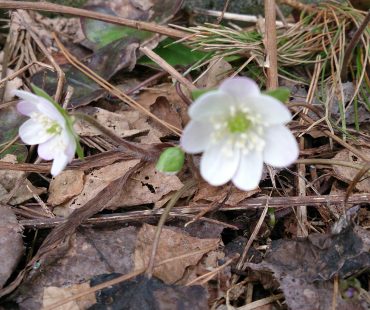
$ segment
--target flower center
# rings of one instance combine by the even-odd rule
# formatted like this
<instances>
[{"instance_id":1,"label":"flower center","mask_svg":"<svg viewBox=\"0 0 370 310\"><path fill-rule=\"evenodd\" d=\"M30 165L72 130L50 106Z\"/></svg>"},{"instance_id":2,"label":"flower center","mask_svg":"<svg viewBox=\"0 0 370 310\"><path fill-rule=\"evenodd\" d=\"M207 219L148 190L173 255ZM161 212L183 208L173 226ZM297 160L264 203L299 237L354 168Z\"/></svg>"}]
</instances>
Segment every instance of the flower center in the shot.
<instances>
[{"instance_id":1,"label":"flower center","mask_svg":"<svg viewBox=\"0 0 370 310\"><path fill-rule=\"evenodd\" d=\"M211 142L218 145L222 141L223 146L220 151L231 157L234 151L239 150L244 155L245 155L251 152L262 152L265 146L265 140L264 136L265 126L261 117L258 113L252 111L247 107L230 106L229 114L226 117L216 118L212 120L214 132L212 133Z\"/></svg>"},{"instance_id":2,"label":"flower center","mask_svg":"<svg viewBox=\"0 0 370 310\"><path fill-rule=\"evenodd\" d=\"M231 117L227 120L227 124L228 128L231 133L240 133L244 132L248 130L252 124L251 120L246 116L248 115L242 112L237 112L236 114Z\"/></svg>"},{"instance_id":3,"label":"flower center","mask_svg":"<svg viewBox=\"0 0 370 310\"><path fill-rule=\"evenodd\" d=\"M37 121L45 128L46 132L50 134L57 135L61 133L62 131L62 126L56 121L51 119L44 115L40 113L33 113L31 116L31 118L35 119Z\"/></svg>"}]
</instances>

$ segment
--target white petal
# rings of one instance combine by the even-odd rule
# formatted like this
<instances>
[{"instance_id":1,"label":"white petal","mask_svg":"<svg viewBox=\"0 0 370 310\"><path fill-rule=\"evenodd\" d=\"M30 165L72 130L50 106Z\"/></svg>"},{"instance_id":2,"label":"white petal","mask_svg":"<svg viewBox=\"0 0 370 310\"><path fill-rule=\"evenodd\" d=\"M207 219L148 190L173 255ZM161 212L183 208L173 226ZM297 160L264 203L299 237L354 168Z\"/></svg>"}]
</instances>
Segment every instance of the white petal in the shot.
<instances>
[{"instance_id":1,"label":"white petal","mask_svg":"<svg viewBox=\"0 0 370 310\"><path fill-rule=\"evenodd\" d=\"M32 119L29 119L19 127L19 135L23 142L30 145L34 145L38 144L43 143L50 139L53 135L47 132L45 128L38 122Z\"/></svg>"},{"instance_id":2,"label":"white petal","mask_svg":"<svg viewBox=\"0 0 370 310\"><path fill-rule=\"evenodd\" d=\"M235 186L242 190L252 190L258 187L262 175L263 167L263 158L262 153L257 152L253 152L246 155L242 155L239 166L236 173L233 177L232 180Z\"/></svg>"},{"instance_id":3,"label":"white petal","mask_svg":"<svg viewBox=\"0 0 370 310\"><path fill-rule=\"evenodd\" d=\"M22 114L28 116L30 116L30 114L35 112L39 112L39 111L36 105L26 101L21 100L17 105L17 110Z\"/></svg>"},{"instance_id":4,"label":"white petal","mask_svg":"<svg viewBox=\"0 0 370 310\"><path fill-rule=\"evenodd\" d=\"M227 183L232 177L235 173L238 166L240 157L240 153L238 150L232 152L231 156L227 156L222 150L223 144L215 145L207 149L202 156L200 164L200 171L203 178L210 184L214 186L218 186Z\"/></svg>"},{"instance_id":5,"label":"white petal","mask_svg":"<svg viewBox=\"0 0 370 310\"><path fill-rule=\"evenodd\" d=\"M23 103L20 107L21 111L17 105L17 107L20 113L27 115L29 114L22 113L24 112L22 111L29 112L28 111L36 109L41 113L56 121L61 124L64 124L65 122L64 118L57 109L51 102L44 98L31 93L26 91L24 91L18 90L14 92L15 95L21 98L28 104L34 107L30 108L25 108Z\"/></svg>"},{"instance_id":6,"label":"white petal","mask_svg":"<svg viewBox=\"0 0 370 310\"><path fill-rule=\"evenodd\" d=\"M76 140L71 133L68 132L67 135L67 139L66 144L67 142L67 147L65 153L66 154L68 158L68 162L71 162L73 159L75 155L77 146Z\"/></svg>"},{"instance_id":7,"label":"white petal","mask_svg":"<svg viewBox=\"0 0 370 310\"><path fill-rule=\"evenodd\" d=\"M209 121L212 116L221 116L228 115L230 110L230 106L235 104L233 97L221 91L210 91L201 96L196 100L192 104L188 109L188 113L191 119L199 121Z\"/></svg>"},{"instance_id":8,"label":"white petal","mask_svg":"<svg viewBox=\"0 0 370 310\"><path fill-rule=\"evenodd\" d=\"M40 144L38 148L38 155L43 159L47 160L51 160L59 156L59 154L64 153L67 158L69 163L74 157L76 148L76 144L75 140L72 135L65 131L63 131L62 134L55 136L44 143Z\"/></svg>"},{"instance_id":9,"label":"white petal","mask_svg":"<svg viewBox=\"0 0 370 310\"><path fill-rule=\"evenodd\" d=\"M246 105L252 109L257 113L261 115L262 121L266 124L272 125L283 124L288 123L291 119L291 114L288 108L282 103L278 100L270 96L262 94L256 97L251 97L247 98Z\"/></svg>"},{"instance_id":10,"label":"white petal","mask_svg":"<svg viewBox=\"0 0 370 310\"><path fill-rule=\"evenodd\" d=\"M264 151L264 162L272 166L279 167L286 167L293 163L297 159L299 154L299 150L297 142L295 138L291 132L286 127L281 125L277 125L268 128L265 134L265 138L266 144Z\"/></svg>"},{"instance_id":11,"label":"white petal","mask_svg":"<svg viewBox=\"0 0 370 310\"><path fill-rule=\"evenodd\" d=\"M54 177L60 173L67 165L69 160L65 153L60 153L55 157L52 165L51 172L52 176Z\"/></svg>"},{"instance_id":12,"label":"white petal","mask_svg":"<svg viewBox=\"0 0 370 310\"><path fill-rule=\"evenodd\" d=\"M183 132L181 137L180 144L184 151L191 154L202 152L208 147L210 141L210 137L213 129L211 124L206 122L190 121L185 128Z\"/></svg>"},{"instance_id":13,"label":"white petal","mask_svg":"<svg viewBox=\"0 0 370 310\"><path fill-rule=\"evenodd\" d=\"M259 96L260 92L260 90L258 86L255 81L249 78L245 77L234 77L236 78L231 78L227 79L221 83L219 89L233 96L238 102L242 102L244 100L249 97L252 97Z\"/></svg>"}]
</instances>

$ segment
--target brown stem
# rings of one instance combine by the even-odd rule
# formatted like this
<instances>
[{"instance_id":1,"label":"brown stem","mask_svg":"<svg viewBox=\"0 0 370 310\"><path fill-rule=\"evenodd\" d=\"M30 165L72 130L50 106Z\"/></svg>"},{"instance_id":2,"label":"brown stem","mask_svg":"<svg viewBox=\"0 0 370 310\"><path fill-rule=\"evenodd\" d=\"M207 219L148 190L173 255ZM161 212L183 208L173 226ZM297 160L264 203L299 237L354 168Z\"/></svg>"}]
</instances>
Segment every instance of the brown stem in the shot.
<instances>
[{"instance_id":1,"label":"brown stem","mask_svg":"<svg viewBox=\"0 0 370 310\"><path fill-rule=\"evenodd\" d=\"M34 10L52 12L74 15L75 16L81 16L93 19L95 19L115 24L122 25L140 30L144 30L176 38L183 38L189 35L188 34L179 30L173 29L168 27L155 24L147 22L132 20L124 18L91 11L46 2L38 2L16 1L12 1L2 0L0 3L0 9L17 9Z\"/></svg>"},{"instance_id":2,"label":"brown stem","mask_svg":"<svg viewBox=\"0 0 370 310\"><path fill-rule=\"evenodd\" d=\"M267 89L269 90L274 89L278 87L278 81L277 58L277 49L276 26L276 11L275 0L265 0L265 35L266 41L265 43L267 59L269 65L267 68Z\"/></svg>"},{"instance_id":3,"label":"brown stem","mask_svg":"<svg viewBox=\"0 0 370 310\"><path fill-rule=\"evenodd\" d=\"M349 62L350 62L352 53L361 38L361 36L366 28L370 21L370 10L369 10L365 18L353 36L347 47L343 58L343 62L341 72L341 79L344 83L347 79L347 74Z\"/></svg>"}]
</instances>

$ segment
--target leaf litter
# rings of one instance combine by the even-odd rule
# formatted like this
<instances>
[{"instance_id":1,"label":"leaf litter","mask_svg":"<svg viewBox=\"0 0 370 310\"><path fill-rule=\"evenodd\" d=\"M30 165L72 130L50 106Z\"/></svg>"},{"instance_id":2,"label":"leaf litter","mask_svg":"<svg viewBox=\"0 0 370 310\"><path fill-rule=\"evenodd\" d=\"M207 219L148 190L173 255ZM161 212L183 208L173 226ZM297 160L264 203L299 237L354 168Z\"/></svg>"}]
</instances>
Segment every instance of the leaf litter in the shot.
<instances>
[{"instance_id":1,"label":"leaf litter","mask_svg":"<svg viewBox=\"0 0 370 310\"><path fill-rule=\"evenodd\" d=\"M370 190L368 171L353 187L358 201L344 204L346 192L359 171L370 159L368 125L369 116L368 53L368 29L362 33L362 43L357 46L345 80L340 81L333 71L342 69L335 60L349 42L366 13L332 1L320 3L320 14L310 5L290 30L280 30L278 43L280 84L290 88L292 109L297 114L289 127L302 141L303 174L294 166L280 170L266 168L259 189L243 192L230 186L212 187L198 177L199 156L187 157L185 169L176 175L163 175L155 170L155 161L164 148L178 144L178 137L171 128L183 129L189 120L187 111L191 96L188 90L163 72L168 69L142 56L139 46L148 46L199 88L213 88L232 74L248 75L264 85L266 64L263 29L258 26L229 23L225 18L220 25L212 24L192 27L192 21L182 10L172 22L193 34L179 43L150 32L81 17L47 17L36 12L18 11L11 13L8 52L2 43L1 68L7 68L7 75L15 73L16 77L8 80L5 95L0 105L0 167L0 192L1 196L0 251L0 295L4 304L14 303L25 309L226 309L264 309L365 309L370 305L369 282L369 208ZM84 161L76 160L54 179L50 179L45 165L36 161L35 150L17 142L17 130L23 119L15 110L9 90L34 83L53 95L58 91L60 75L55 73L57 66L63 70L66 78L62 91L62 105L77 112L89 115L107 131L85 121L78 121L76 128L84 147L86 157ZM85 8L97 12L165 25L178 11L182 1L88 1ZM148 112L133 108L102 88L98 82L70 64L62 51L57 49L52 32L56 33L68 50L103 79L129 93L132 99ZM153 271L148 270L158 227L158 216L162 215L174 204L159 239L155 253ZM278 197L287 198L285 204L263 211L261 207ZM322 68L314 86L309 86L316 73L318 62ZM280 1L301 10L299 1ZM307 197L303 197L298 179L304 180ZM303 198L308 212L302 216L299 205ZM309 232L308 236L297 238L302 226ZM262 199L264 204L252 205L253 199ZM28 221L34 224L25 229L20 224ZM326 203L317 204L314 199L323 197Z\"/></svg>"}]
</instances>

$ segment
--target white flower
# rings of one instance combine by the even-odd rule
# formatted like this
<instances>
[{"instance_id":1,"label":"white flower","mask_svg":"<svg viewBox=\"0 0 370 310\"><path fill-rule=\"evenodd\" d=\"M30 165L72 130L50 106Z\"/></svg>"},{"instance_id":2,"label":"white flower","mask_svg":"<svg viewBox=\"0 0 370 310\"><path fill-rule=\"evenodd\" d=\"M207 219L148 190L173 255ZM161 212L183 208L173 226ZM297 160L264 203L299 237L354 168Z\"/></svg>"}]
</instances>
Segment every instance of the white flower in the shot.
<instances>
[{"instance_id":1,"label":"white flower","mask_svg":"<svg viewBox=\"0 0 370 310\"><path fill-rule=\"evenodd\" d=\"M20 126L19 131L19 136L26 144L33 145L38 145L38 155L45 160L53 160L51 174L54 176L58 175L74 157L76 149L76 142L74 134L68 126L66 119L51 102L44 98L33 94L29 92L17 90L13 93L22 99L17 105L18 111L31 118Z\"/></svg>"},{"instance_id":2,"label":"white flower","mask_svg":"<svg viewBox=\"0 0 370 310\"><path fill-rule=\"evenodd\" d=\"M212 185L217 186L224 184L231 180L237 188L244 190L251 190L258 186L263 170L263 162L276 167L285 167L291 164L297 159L299 151L297 143L293 135L284 125L290 121L291 115L287 107L275 98L261 93L256 83L248 78L238 77L225 80L217 90L208 92L198 98L189 108L188 112L191 119L184 130L180 143L185 151L193 154L203 152L200 164L200 171L203 178Z\"/></svg>"}]
</instances>

